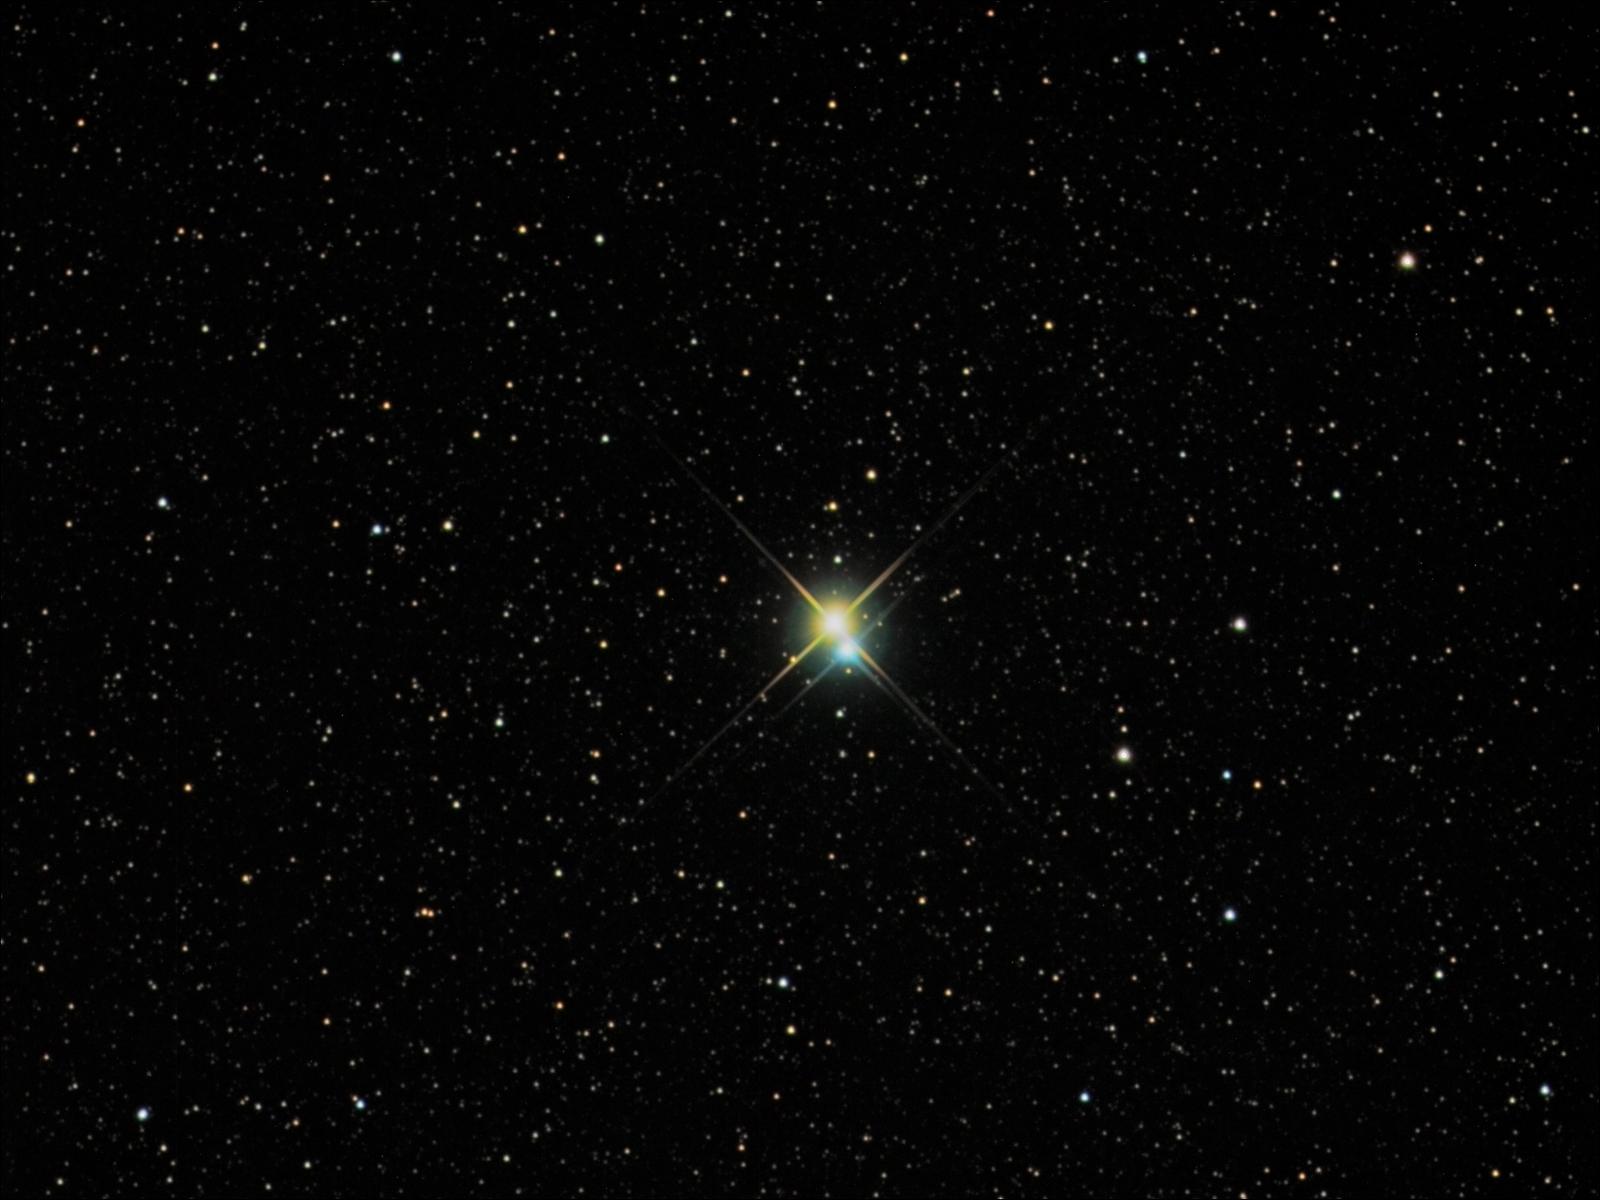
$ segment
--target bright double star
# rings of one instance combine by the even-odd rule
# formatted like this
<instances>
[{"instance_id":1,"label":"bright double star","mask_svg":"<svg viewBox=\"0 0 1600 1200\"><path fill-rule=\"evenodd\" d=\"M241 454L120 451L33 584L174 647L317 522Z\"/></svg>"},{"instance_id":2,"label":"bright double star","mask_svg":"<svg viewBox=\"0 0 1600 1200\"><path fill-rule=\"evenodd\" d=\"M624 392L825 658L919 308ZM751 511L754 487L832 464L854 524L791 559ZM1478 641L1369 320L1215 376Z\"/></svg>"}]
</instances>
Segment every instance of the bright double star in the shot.
<instances>
[{"instance_id":1,"label":"bright double star","mask_svg":"<svg viewBox=\"0 0 1600 1200\"><path fill-rule=\"evenodd\" d=\"M824 643L832 644L833 660L807 684L806 691L840 663L864 665L868 677L914 721L936 737L947 751L971 773L985 789L1020 817L1025 818L961 750L893 679L862 643L865 634L882 623L899 599L869 620L862 606L903 566L910 556L954 517L1026 441L1007 451L958 497L941 518L926 529L853 600L843 605L824 605L739 518L659 435L646 424L653 437L689 479L711 500L796 591L815 613L814 636L800 651L791 655L786 664L651 795L640 808L649 806L683 776L781 682Z\"/></svg>"},{"instance_id":2,"label":"bright double star","mask_svg":"<svg viewBox=\"0 0 1600 1200\"><path fill-rule=\"evenodd\" d=\"M837 606L828 609L820 618L821 628L833 645L835 660L848 660L858 657L860 650L853 634L852 612L846 607Z\"/></svg>"}]
</instances>

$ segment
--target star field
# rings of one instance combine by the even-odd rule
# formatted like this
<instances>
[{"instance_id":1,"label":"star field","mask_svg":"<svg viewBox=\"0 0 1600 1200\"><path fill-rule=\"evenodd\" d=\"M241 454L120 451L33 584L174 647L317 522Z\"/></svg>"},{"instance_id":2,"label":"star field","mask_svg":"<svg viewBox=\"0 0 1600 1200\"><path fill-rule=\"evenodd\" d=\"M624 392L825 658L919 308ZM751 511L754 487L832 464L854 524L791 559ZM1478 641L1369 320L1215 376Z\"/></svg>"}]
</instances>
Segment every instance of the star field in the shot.
<instances>
[{"instance_id":1,"label":"star field","mask_svg":"<svg viewBox=\"0 0 1600 1200\"><path fill-rule=\"evenodd\" d=\"M1571 1196L1596 1185L1595 556L1593 31L1550 8L1488 16L1448 6L1098 9L789 5L498 9L18 9L3 54L3 973L3 1192L8 1196Z\"/></svg>"}]
</instances>

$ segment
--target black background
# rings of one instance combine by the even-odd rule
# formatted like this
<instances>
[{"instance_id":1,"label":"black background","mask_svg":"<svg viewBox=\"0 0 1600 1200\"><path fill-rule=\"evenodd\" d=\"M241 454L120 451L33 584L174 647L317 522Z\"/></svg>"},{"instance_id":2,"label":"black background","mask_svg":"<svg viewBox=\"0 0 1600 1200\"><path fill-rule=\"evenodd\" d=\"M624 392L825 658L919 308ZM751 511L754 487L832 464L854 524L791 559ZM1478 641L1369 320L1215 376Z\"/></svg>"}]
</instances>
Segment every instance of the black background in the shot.
<instances>
[{"instance_id":1,"label":"black background","mask_svg":"<svg viewBox=\"0 0 1600 1200\"><path fill-rule=\"evenodd\" d=\"M169 16L24 5L9 23L4 60L4 1187L8 1194L1584 1195L1595 1187L1594 588L1593 32L1538 5L1484 23L1454 7L1146 7L1130 17L1033 6L678 5L449 14L398 4L329 16L222 4ZM804 603L714 500L819 595L852 597L999 465L874 597L895 610L864 643L958 755L863 674L816 653L681 771L813 634Z\"/></svg>"}]
</instances>

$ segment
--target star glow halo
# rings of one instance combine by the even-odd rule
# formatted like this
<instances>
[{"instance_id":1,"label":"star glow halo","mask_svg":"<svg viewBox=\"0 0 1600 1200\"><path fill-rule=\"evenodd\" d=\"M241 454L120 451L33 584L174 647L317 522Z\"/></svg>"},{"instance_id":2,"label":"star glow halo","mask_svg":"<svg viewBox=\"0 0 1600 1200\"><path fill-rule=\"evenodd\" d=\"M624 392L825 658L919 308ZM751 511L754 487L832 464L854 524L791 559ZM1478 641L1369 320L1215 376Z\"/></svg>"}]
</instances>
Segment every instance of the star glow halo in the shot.
<instances>
[{"instance_id":1,"label":"star glow halo","mask_svg":"<svg viewBox=\"0 0 1600 1200\"><path fill-rule=\"evenodd\" d=\"M646 430L687 476L714 503L815 612L814 637L744 705L640 806L646 809L684 775L785 678L827 641L835 647L834 661L802 690L801 695L835 665L862 663L872 681L916 723L926 728L985 788L1019 818L1033 825L993 784L917 703L891 678L880 663L864 647L856 630L856 615L866 601L888 582L920 547L952 520L1006 462L1015 457L1028 438L1005 452L963 492L940 518L926 529L861 592L846 606L824 605L674 451L646 421Z\"/></svg>"}]
</instances>

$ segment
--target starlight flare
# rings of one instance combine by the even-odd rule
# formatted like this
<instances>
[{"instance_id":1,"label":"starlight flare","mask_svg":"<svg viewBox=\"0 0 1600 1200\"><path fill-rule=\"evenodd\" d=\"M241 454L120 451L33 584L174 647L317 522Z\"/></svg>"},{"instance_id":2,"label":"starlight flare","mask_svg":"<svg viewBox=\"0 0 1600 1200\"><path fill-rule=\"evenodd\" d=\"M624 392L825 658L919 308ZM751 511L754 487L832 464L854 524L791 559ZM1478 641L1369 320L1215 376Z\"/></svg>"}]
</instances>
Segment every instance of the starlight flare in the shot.
<instances>
[{"instance_id":1,"label":"starlight flare","mask_svg":"<svg viewBox=\"0 0 1600 1200\"><path fill-rule=\"evenodd\" d=\"M686 475L704 493L776 569L817 614L817 633L805 647L790 656L785 666L699 748L641 807L648 807L688 771L825 640L835 644L835 658L799 695L841 662L859 662L867 666L869 678L919 724L925 727L990 793L1025 819L919 705L891 678L881 664L862 646L853 621L861 606L889 580L922 545L947 524L1020 449L1027 439L1007 451L958 497L941 518L926 529L847 606L824 606L708 485L689 466L646 422L651 435Z\"/></svg>"}]
</instances>

